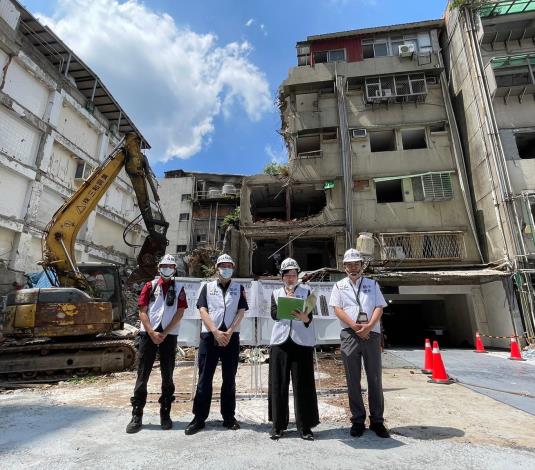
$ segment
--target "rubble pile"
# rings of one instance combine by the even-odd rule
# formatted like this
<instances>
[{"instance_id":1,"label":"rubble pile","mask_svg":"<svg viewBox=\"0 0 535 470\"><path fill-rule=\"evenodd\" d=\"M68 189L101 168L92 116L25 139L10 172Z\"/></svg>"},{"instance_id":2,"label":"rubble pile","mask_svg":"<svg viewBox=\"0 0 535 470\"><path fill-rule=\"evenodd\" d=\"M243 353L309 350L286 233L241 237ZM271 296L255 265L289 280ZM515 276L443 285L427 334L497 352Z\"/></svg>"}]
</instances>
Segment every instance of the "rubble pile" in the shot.
<instances>
[{"instance_id":1,"label":"rubble pile","mask_svg":"<svg viewBox=\"0 0 535 470\"><path fill-rule=\"evenodd\" d=\"M140 327L140 322L138 312L138 305L137 307L139 292L135 289L130 290L124 290L125 301L126 317L125 322L128 324L138 328Z\"/></svg>"}]
</instances>

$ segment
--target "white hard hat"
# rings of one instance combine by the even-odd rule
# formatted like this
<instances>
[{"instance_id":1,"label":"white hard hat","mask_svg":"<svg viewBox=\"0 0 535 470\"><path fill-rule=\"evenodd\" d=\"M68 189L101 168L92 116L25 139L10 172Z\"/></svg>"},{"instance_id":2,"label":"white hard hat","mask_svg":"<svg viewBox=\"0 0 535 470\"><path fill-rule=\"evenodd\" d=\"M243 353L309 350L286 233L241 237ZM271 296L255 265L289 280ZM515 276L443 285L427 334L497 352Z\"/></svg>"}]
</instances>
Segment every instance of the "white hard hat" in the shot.
<instances>
[{"instance_id":1,"label":"white hard hat","mask_svg":"<svg viewBox=\"0 0 535 470\"><path fill-rule=\"evenodd\" d=\"M216 268L219 264L224 263L231 263L234 267L235 265L235 264L232 258L227 254L223 254L219 256L216 263Z\"/></svg>"},{"instance_id":2,"label":"white hard hat","mask_svg":"<svg viewBox=\"0 0 535 470\"><path fill-rule=\"evenodd\" d=\"M177 265L177 264L175 259L173 255L168 254L164 255L160 261L159 260L158 266L163 265Z\"/></svg>"},{"instance_id":3,"label":"white hard hat","mask_svg":"<svg viewBox=\"0 0 535 470\"><path fill-rule=\"evenodd\" d=\"M359 251L353 248L347 250L344 254L343 263L350 262L355 262L364 261L363 257Z\"/></svg>"},{"instance_id":4,"label":"white hard hat","mask_svg":"<svg viewBox=\"0 0 535 470\"><path fill-rule=\"evenodd\" d=\"M287 259L283 260L280 266L280 270L281 274L285 271L289 270L294 269L298 272L300 271L300 268L298 264L294 259L290 258L285 258Z\"/></svg>"}]
</instances>

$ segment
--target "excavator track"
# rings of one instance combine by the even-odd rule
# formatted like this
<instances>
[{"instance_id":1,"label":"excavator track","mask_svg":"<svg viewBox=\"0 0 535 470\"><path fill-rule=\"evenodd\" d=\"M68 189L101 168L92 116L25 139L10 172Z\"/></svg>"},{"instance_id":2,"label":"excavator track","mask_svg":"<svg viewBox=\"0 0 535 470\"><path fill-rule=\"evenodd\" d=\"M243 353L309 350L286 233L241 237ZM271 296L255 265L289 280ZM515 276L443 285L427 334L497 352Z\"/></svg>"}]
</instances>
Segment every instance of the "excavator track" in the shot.
<instances>
[{"instance_id":1,"label":"excavator track","mask_svg":"<svg viewBox=\"0 0 535 470\"><path fill-rule=\"evenodd\" d=\"M134 366L137 353L132 340L112 338L108 339L98 338L98 340L70 342L32 342L25 344L14 344L0 345L0 383L38 383L55 382L73 377L122 371L130 369Z\"/></svg>"}]
</instances>

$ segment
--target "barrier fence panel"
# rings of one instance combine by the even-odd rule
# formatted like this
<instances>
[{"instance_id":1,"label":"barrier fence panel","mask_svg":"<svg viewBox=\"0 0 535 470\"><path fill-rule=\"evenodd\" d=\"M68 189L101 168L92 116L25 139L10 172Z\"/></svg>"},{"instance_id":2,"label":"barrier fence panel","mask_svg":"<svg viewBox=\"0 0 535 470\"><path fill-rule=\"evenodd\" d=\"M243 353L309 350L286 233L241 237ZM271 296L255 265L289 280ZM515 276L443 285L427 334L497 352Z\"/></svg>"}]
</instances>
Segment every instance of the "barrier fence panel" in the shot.
<instances>
[{"instance_id":1,"label":"barrier fence panel","mask_svg":"<svg viewBox=\"0 0 535 470\"><path fill-rule=\"evenodd\" d=\"M201 323L200 319L185 319L185 318L180 321L177 342L177 346L194 347L198 347L200 340Z\"/></svg>"},{"instance_id":2,"label":"barrier fence panel","mask_svg":"<svg viewBox=\"0 0 535 470\"><path fill-rule=\"evenodd\" d=\"M249 346L264 346L269 345L273 323L271 316L271 297L274 290L282 286L282 282L277 280L268 280L254 281L250 279L234 279L244 287L249 307L240 326L240 336L241 344ZM317 295L317 303L313 313L316 344L339 344L340 325L333 308L328 305L333 283L312 282L304 285ZM183 284L186 294L188 305L179 329L178 342L180 346L198 346L201 328L200 316L196 304L202 287L208 280L199 278L176 278L176 280Z\"/></svg>"}]
</instances>

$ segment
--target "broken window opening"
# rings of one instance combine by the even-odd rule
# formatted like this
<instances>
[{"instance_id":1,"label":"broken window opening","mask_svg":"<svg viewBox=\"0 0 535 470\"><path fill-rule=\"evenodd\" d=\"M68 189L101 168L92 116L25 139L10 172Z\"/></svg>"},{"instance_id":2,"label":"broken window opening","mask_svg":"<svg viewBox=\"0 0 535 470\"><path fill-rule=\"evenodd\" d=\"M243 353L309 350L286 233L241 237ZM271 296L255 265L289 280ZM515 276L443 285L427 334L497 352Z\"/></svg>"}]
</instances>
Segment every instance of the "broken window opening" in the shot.
<instances>
[{"instance_id":1,"label":"broken window opening","mask_svg":"<svg viewBox=\"0 0 535 470\"><path fill-rule=\"evenodd\" d=\"M430 133L441 133L446 131L446 127L445 122L441 122L443 123L439 123L432 125L429 126Z\"/></svg>"},{"instance_id":2,"label":"broken window opening","mask_svg":"<svg viewBox=\"0 0 535 470\"><path fill-rule=\"evenodd\" d=\"M286 220L286 194L284 189L281 184L274 183L268 185L252 187L250 191L250 198L251 214L254 222L270 219L275 219Z\"/></svg>"},{"instance_id":3,"label":"broken window opening","mask_svg":"<svg viewBox=\"0 0 535 470\"><path fill-rule=\"evenodd\" d=\"M515 134L515 139L518 151L519 157L522 159L535 159L535 132L531 132L529 133L521 133Z\"/></svg>"},{"instance_id":4,"label":"broken window opening","mask_svg":"<svg viewBox=\"0 0 535 470\"><path fill-rule=\"evenodd\" d=\"M383 181L375 181L377 203L383 203L402 202L404 201L403 194L402 183L402 179L393 179L395 180Z\"/></svg>"},{"instance_id":5,"label":"broken window opening","mask_svg":"<svg viewBox=\"0 0 535 470\"><path fill-rule=\"evenodd\" d=\"M427 145L425 133L425 128L419 129L401 129L402 144L404 150L423 149L427 148Z\"/></svg>"},{"instance_id":6,"label":"broken window opening","mask_svg":"<svg viewBox=\"0 0 535 470\"><path fill-rule=\"evenodd\" d=\"M300 158L308 158L321 157L321 143L320 134L316 134L312 135L298 135L296 147L297 147L297 156Z\"/></svg>"},{"instance_id":7,"label":"broken window opening","mask_svg":"<svg viewBox=\"0 0 535 470\"><path fill-rule=\"evenodd\" d=\"M384 130L382 131L369 131L370 141L370 146L371 152L396 151L396 145L395 130Z\"/></svg>"},{"instance_id":8,"label":"broken window opening","mask_svg":"<svg viewBox=\"0 0 535 470\"><path fill-rule=\"evenodd\" d=\"M187 251L187 245L176 245L176 253L182 253Z\"/></svg>"},{"instance_id":9,"label":"broken window opening","mask_svg":"<svg viewBox=\"0 0 535 470\"><path fill-rule=\"evenodd\" d=\"M308 217L319 214L326 206L326 197L324 189L318 190L312 185L300 185L298 186L293 186L291 190L290 203L290 215L291 219L296 219Z\"/></svg>"},{"instance_id":10,"label":"broken window opening","mask_svg":"<svg viewBox=\"0 0 535 470\"><path fill-rule=\"evenodd\" d=\"M322 141L325 142L333 141L337 141L338 137L338 129L336 128L325 128L327 129L323 129L322 136Z\"/></svg>"},{"instance_id":11,"label":"broken window opening","mask_svg":"<svg viewBox=\"0 0 535 470\"><path fill-rule=\"evenodd\" d=\"M325 267L332 268L336 268L335 244L333 239L329 238L300 238L292 241L293 251L293 256L303 271L311 271Z\"/></svg>"},{"instance_id":12,"label":"broken window opening","mask_svg":"<svg viewBox=\"0 0 535 470\"><path fill-rule=\"evenodd\" d=\"M190 217L190 214L188 213L180 213L179 216L179 221L188 221Z\"/></svg>"},{"instance_id":13,"label":"broken window opening","mask_svg":"<svg viewBox=\"0 0 535 470\"><path fill-rule=\"evenodd\" d=\"M261 276L266 276L271 275L275 276L279 274L280 264L282 260L288 256L288 247L282 248L287 242L285 240L269 239L264 240L253 240L254 250L252 253L252 271L254 275Z\"/></svg>"}]
</instances>

